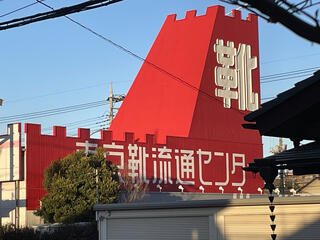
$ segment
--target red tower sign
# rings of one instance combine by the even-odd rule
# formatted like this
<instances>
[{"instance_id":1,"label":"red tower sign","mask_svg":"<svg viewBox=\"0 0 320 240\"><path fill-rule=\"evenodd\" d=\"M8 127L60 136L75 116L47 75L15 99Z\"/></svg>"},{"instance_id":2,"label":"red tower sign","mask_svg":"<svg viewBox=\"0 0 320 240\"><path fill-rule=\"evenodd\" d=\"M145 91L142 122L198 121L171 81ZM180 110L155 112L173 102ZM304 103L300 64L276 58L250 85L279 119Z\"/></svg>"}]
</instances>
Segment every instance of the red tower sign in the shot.
<instances>
[{"instance_id":1,"label":"red tower sign","mask_svg":"<svg viewBox=\"0 0 320 240\"><path fill-rule=\"evenodd\" d=\"M241 127L244 115L258 108L260 99L258 37L257 16L249 15L247 19L243 20L239 11L233 11L233 16L226 16L222 6L209 7L205 15L196 16L196 11L187 12L185 19L177 20L175 15L168 16L111 126L109 131L102 131L100 139L90 139L90 130L80 129L78 137L67 137L65 127L54 127L54 136L41 135L40 125L27 124L25 128L26 134L27 164L26 168L27 180L27 209L34 209L39 206L39 201L45 193L42 187L43 171L53 160L57 160L78 149L94 151L96 147L104 147L109 153L107 159L118 165L121 176L126 175L134 182L138 179L148 184L149 191L180 191L228 193L259 193L258 188L263 186L263 181L242 170L252 158L262 157L262 144L260 135L256 132L246 130Z\"/></svg>"},{"instance_id":2,"label":"red tower sign","mask_svg":"<svg viewBox=\"0 0 320 240\"><path fill-rule=\"evenodd\" d=\"M241 13L233 10L233 16L225 16L224 8L219 6L208 7L206 14L201 16L196 16L196 11L187 12L185 19L177 20L175 15L168 16L161 30L114 120L110 129L116 139L122 139L124 132L134 132L137 138L144 139L145 133L154 134L159 142L165 142L166 136L175 136L232 142L251 143L261 143L261 139L258 133L242 129L243 117L247 113L258 108L260 94L258 61L259 57L258 44L258 28L257 17L250 14L246 20L241 19Z\"/></svg>"}]
</instances>

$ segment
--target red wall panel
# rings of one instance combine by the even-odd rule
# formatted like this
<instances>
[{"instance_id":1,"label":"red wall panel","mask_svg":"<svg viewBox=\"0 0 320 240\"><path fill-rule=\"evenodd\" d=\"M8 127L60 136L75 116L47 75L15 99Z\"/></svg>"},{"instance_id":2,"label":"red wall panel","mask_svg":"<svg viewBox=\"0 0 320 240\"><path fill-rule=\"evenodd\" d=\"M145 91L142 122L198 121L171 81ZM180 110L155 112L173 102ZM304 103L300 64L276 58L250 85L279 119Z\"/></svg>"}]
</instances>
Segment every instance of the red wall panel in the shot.
<instances>
[{"instance_id":1,"label":"red wall panel","mask_svg":"<svg viewBox=\"0 0 320 240\"><path fill-rule=\"evenodd\" d=\"M138 141L133 133L126 133L123 141L113 139L111 131L101 131L101 139L90 139L89 129L79 129L79 137L66 137L64 127L54 127L56 135L40 135L40 125L25 124L26 137L26 155L27 205L27 209L36 209L39 205L39 201L45 194L42 184L44 170L52 161L56 161L77 150L93 151L98 147L105 148L109 153L106 158L118 166L121 176L127 175L134 183L139 179L147 183L149 191L159 191L159 185L164 192L178 192L180 184L186 192L202 192L198 187L203 186L205 192L212 192L221 193L218 187L223 187L224 193L240 193L239 188L240 186L244 194L258 194L258 187L264 187L261 179L257 178L250 173L246 173L241 169L255 157L259 155L262 147L259 143L251 145L251 152L247 151L246 143L228 143L221 141L212 141L179 137L167 137L166 143L156 143L154 135L146 135L146 142Z\"/></svg>"}]
</instances>

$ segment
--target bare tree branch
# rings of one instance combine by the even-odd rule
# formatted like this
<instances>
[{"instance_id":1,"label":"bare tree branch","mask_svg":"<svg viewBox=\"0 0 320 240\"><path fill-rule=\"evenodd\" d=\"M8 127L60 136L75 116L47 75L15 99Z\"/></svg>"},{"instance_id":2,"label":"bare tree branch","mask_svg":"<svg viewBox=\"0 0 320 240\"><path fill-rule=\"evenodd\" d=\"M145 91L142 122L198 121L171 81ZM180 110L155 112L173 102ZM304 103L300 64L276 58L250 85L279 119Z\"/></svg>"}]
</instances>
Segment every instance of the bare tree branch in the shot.
<instances>
[{"instance_id":1,"label":"bare tree branch","mask_svg":"<svg viewBox=\"0 0 320 240\"><path fill-rule=\"evenodd\" d=\"M223 2L227 2L233 4L240 5L250 11L258 10L259 11L258 15L268 19L268 21L275 23L279 23L283 25L298 35L310 41L320 44L320 32L318 16L318 10L316 10L314 16L306 11L306 9L309 9L314 6L320 4L319 2L314 2L311 0L303 0L298 3L293 4L288 1L284 0L222 0ZM297 15L301 15L310 20L314 23L314 25L303 19Z\"/></svg>"}]
</instances>

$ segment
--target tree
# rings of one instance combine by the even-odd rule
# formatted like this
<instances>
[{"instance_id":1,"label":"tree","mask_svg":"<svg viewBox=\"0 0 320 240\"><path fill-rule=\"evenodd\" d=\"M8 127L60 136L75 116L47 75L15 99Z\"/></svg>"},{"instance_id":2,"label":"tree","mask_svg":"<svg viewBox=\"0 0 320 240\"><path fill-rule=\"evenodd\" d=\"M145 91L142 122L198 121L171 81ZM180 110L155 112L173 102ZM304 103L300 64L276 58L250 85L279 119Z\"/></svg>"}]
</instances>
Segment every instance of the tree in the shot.
<instances>
[{"instance_id":1,"label":"tree","mask_svg":"<svg viewBox=\"0 0 320 240\"><path fill-rule=\"evenodd\" d=\"M283 25L298 35L312 42L320 44L320 28L318 14L319 10L316 6L320 4L320 1L304 0L298 0L300 1L292 0L220 0L227 3L235 4L247 9L263 18L272 23L279 23Z\"/></svg>"},{"instance_id":2,"label":"tree","mask_svg":"<svg viewBox=\"0 0 320 240\"><path fill-rule=\"evenodd\" d=\"M58 161L53 161L49 167L45 170L43 184L47 194L41 200L41 208L36 210L35 214L43 218L47 222L53 223L54 222L69 223L73 222L93 220L94 214L91 207L96 203L97 195L99 203L114 203L118 198L120 189L118 181L117 168L105 159L105 153L103 149L97 149L97 153L88 155L81 151L73 153ZM98 182L98 195L96 191L96 175Z\"/></svg>"},{"instance_id":3,"label":"tree","mask_svg":"<svg viewBox=\"0 0 320 240\"><path fill-rule=\"evenodd\" d=\"M123 177L122 175L121 191L119 199L119 202L124 203L136 202L141 201L144 199L146 192L148 188L148 185L138 178L136 178L134 184L132 181L132 177L131 177L126 174L125 173Z\"/></svg>"}]
</instances>

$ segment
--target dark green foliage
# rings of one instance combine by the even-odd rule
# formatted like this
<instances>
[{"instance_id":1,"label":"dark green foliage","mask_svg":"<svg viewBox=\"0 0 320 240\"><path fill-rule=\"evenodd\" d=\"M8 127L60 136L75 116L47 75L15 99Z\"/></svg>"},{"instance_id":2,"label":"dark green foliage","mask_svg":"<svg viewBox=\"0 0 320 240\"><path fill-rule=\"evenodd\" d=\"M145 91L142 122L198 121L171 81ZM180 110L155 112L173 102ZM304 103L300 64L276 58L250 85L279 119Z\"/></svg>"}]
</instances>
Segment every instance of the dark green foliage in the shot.
<instances>
[{"instance_id":1,"label":"dark green foliage","mask_svg":"<svg viewBox=\"0 0 320 240\"><path fill-rule=\"evenodd\" d=\"M43 240L98 240L98 235L97 226L95 222L92 223L84 225L64 225L55 230L51 232L45 232L41 233L39 231L36 235L36 239Z\"/></svg>"},{"instance_id":2,"label":"dark green foliage","mask_svg":"<svg viewBox=\"0 0 320 240\"><path fill-rule=\"evenodd\" d=\"M120 188L117 177L116 167L106 162L103 149L98 149L96 154L87 155L82 151L76 152L56 162L52 162L50 166L45 171L43 185L48 193L42 199L41 208L36 211L35 214L42 217L46 222L70 223L74 222L94 220L94 213L91 208L96 202L96 171L98 174L98 181L99 203L111 203L116 201L118 197Z\"/></svg>"},{"instance_id":3,"label":"dark green foliage","mask_svg":"<svg viewBox=\"0 0 320 240\"><path fill-rule=\"evenodd\" d=\"M98 240L98 235L97 226L95 222L84 225L63 225L53 231L49 232L43 232L35 231L30 228L19 228L15 229L13 225L0 226L0 240Z\"/></svg>"},{"instance_id":4,"label":"dark green foliage","mask_svg":"<svg viewBox=\"0 0 320 240\"><path fill-rule=\"evenodd\" d=\"M29 240L33 240L36 234L35 234L33 229L29 228L15 228L14 225L6 225L4 226L0 226L0 240L16 240L20 239Z\"/></svg>"}]
</instances>

